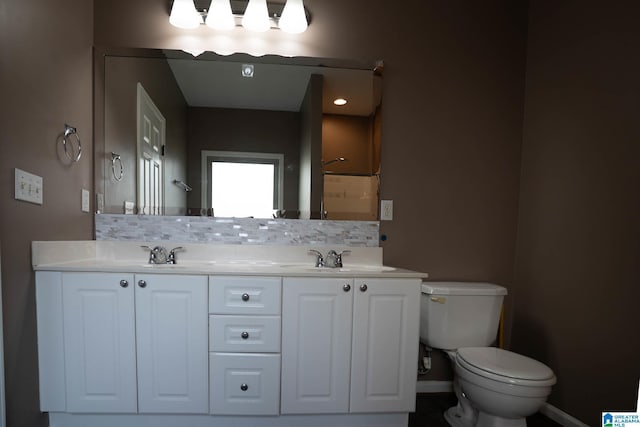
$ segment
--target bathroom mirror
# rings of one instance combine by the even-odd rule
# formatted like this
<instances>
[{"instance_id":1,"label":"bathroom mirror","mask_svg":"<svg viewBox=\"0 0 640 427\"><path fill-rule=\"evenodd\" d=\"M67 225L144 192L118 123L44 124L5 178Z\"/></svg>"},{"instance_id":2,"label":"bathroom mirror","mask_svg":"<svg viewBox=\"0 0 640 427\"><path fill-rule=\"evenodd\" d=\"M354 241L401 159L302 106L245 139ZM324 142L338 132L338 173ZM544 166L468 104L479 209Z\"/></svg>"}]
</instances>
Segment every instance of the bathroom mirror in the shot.
<instances>
[{"instance_id":1,"label":"bathroom mirror","mask_svg":"<svg viewBox=\"0 0 640 427\"><path fill-rule=\"evenodd\" d=\"M376 220L380 163L381 82L380 69L374 70L375 65L314 58L253 57L241 54L222 56L207 52L196 58L180 51L96 48L95 55L95 174L97 202L96 210L102 213L135 213L159 215L201 215ZM251 178L246 169L240 169L241 179L219 173L223 165L265 170L265 175ZM258 199L265 195L266 210L238 210L241 202ZM223 210L223 192L232 194L229 201L232 211ZM338 98L347 99L347 105L337 107L333 101ZM232 184L241 182L248 184L244 189ZM254 189L255 195L243 193ZM267 182L263 190L257 186Z\"/></svg>"}]
</instances>

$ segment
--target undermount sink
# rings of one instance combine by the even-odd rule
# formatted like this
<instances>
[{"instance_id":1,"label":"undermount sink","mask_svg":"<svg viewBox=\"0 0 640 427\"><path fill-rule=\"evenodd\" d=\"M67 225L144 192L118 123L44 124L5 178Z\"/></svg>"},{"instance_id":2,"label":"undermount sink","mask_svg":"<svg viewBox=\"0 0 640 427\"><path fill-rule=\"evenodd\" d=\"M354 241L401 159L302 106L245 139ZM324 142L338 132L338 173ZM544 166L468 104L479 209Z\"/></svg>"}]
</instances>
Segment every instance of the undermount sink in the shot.
<instances>
[{"instance_id":1,"label":"undermount sink","mask_svg":"<svg viewBox=\"0 0 640 427\"><path fill-rule=\"evenodd\" d=\"M288 269L296 269L301 271L312 272L359 272L363 272L370 273L392 271L396 270L396 268L387 266L369 265L354 265L343 267L334 268L328 267L317 267L305 265L297 264L284 264L279 266Z\"/></svg>"},{"instance_id":2,"label":"undermount sink","mask_svg":"<svg viewBox=\"0 0 640 427\"><path fill-rule=\"evenodd\" d=\"M178 269L185 268L188 266L176 264L167 264L169 263L161 264L153 264L146 263L140 265L145 268L156 269Z\"/></svg>"}]
</instances>

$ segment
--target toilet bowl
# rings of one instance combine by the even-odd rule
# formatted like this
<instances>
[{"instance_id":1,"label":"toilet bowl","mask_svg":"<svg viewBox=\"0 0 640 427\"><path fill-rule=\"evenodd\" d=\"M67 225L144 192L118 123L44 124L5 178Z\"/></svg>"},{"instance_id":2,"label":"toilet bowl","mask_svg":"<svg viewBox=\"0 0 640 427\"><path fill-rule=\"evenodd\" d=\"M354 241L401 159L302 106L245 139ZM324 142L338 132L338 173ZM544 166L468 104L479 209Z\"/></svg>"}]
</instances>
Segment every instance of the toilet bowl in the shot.
<instances>
[{"instance_id":1,"label":"toilet bowl","mask_svg":"<svg viewBox=\"0 0 640 427\"><path fill-rule=\"evenodd\" d=\"M430 348L444 350L452 361L454 372L454 390L459 403L445 412L445 420L454 427L526 427L526 417L537 412L547 399L556 380L553 371L542 363L528 357L502 349L490 346L495 340L502 301L507 289L496 285L484 283L465 283L438 282L422 284L420 340Z\"/></svg>"},{"instance_id":2,"label":"toilet bowl","mask_svg":"<svg viewBox=\"0 0 640 427\"><path fill-rule=\"evenodd\" d=\"M515 427L526 426L526 417L536 413L546 400L556 382L556 378L551 369L536 360L498 348L487 347L459 349L456 353L454 369L462 395L476 411L474 423L469 425L484 427Z\"/></svg>"}]
</instances>

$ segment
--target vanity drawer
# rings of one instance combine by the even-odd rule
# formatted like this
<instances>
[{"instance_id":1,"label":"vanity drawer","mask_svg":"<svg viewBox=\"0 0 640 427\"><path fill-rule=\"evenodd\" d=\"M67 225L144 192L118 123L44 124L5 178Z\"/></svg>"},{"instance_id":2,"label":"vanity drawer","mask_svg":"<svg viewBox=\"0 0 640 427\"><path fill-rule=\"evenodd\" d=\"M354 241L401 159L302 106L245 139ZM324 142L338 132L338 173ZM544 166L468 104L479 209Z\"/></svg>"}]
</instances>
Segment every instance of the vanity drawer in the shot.
<instances>
[{"instance_id":1,"label":"vanity drawer","mask_svg":"<svg viewBox=\"0 0 640 427\"><path fill-rule=\"evenodd\" d=\"M248 352L279 353L281 345L280 334L281 321L279 316L209 315L209 337L210 351L229 352Z\"/></svg>"},{"instance_id":2,"label":"vanity drawer","mask_svg":"<svg viewBox=\"0 0 640 427\"><path fill-rule=\"evenodd\" d=\"M216 415L278 415L280 400L280 355L272 354L210 353L210 413Z\"/></svg>"},{"instance_id":3,"label":"vanity drawer","mask_svg":"<svg viewBox=\"0 0 640 427\"><path fill-rule=\"evenodd\" d=\"M246 314L269 315L280 315L281 307L281 277L264 277L210 276L209 281L209 312L213 314Z\"/></svg>"}]
</instances>

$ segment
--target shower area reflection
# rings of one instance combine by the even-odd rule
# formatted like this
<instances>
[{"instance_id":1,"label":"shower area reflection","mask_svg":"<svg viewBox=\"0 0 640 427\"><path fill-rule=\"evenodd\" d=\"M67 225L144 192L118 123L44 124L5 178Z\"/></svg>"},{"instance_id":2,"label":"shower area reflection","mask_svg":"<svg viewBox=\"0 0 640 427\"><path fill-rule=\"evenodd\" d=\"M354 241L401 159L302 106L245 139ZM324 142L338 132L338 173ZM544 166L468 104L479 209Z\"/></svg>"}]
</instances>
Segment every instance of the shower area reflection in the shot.
<instances>
[{"instance_id":1,"label":"shower area reflection","mask_svg":"<svg viewBox=\"0 0 640 427\"><path fill-rule=\"evenodd\" d=\"M322 140L323 210L324 218L332 220L378 220L378 212L380 161L381 109L379 105L367 116L352 116L324 114L322 122Z\"/></svg>"}]
</instances>

